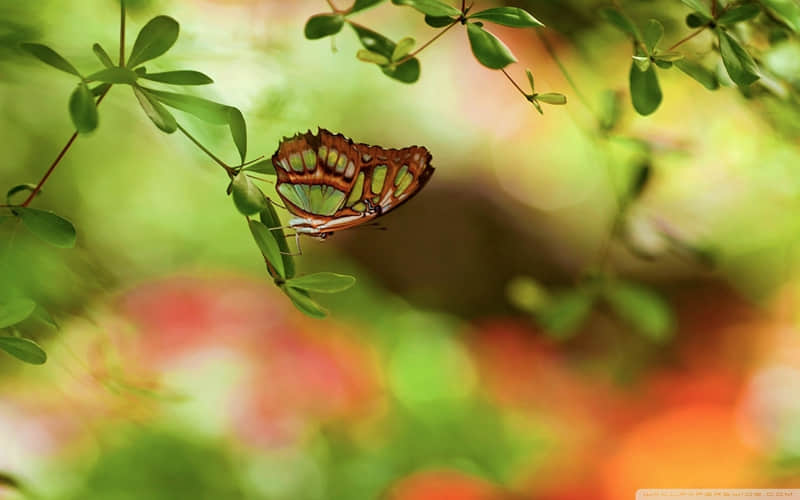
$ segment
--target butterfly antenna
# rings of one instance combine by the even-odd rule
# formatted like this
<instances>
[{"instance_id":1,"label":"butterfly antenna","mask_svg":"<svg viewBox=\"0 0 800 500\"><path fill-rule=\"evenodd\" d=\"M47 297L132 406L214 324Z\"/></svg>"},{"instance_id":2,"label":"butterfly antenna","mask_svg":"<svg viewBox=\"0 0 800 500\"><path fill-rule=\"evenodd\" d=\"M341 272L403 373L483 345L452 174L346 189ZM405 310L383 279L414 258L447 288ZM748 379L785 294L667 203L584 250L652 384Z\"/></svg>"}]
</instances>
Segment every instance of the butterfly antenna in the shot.
<instances>
[{"instance_id":1,"label":"butterfly antenna","mask_svg":"<svg viewBox=\"0 0 800 500\"><path fill-rule=\"evenodd\" d=\"M288 211L288 209L284 206L275 202L275 201L268 197L267 200L275 206ZM288 227L287 225L286 227Z\"/></svg>"}]
</instances>

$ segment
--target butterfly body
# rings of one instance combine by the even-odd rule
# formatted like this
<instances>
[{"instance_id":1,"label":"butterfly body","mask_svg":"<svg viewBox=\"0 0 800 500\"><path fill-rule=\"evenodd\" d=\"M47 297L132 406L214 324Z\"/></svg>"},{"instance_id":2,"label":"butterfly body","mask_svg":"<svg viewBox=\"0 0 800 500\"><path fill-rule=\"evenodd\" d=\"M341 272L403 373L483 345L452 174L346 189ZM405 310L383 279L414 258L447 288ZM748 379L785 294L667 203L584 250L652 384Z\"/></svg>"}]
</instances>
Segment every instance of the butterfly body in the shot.
<instances>
[{"instance_id":1,"label":"butterfly body","mask_svg":"<svg viewBox=\"0 0 800 500\"><path fill-rule=\"evenodd\" d=\"M390 149L356 143L340 134L335 134L320 128L317 134L309 132L284 139L271 159L277 174L276 190L293 217L288 223L296 232L324 239L334 232L364 224L397 207L412 197L427 183L434 171L430 163L432 157L425 147L416 146L400 149Z\"/></svg>"}]
</instances>

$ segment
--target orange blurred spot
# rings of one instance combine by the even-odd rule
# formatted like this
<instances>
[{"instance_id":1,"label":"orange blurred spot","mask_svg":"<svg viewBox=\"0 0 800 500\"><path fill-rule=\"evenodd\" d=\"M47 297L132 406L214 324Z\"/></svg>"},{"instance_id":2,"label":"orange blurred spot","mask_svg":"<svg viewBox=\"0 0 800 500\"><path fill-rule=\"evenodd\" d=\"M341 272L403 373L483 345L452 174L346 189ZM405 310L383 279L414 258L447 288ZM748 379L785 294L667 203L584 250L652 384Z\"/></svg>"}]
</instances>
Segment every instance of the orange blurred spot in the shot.
<instances>
[{"instance_id":1,"label":"orange blurred spot","mask_svg":"<svg viewBox=\"0 0 800 500\"><path fill-rule=\"evenodd\" d=\"M696 405L668 412L644 421L623 436L617 449L603 467L604 487L609 498L617 499L634 498L636 490L642 488L734 488L753 487L763 475L759 474L757 454L745 445L740 438L734 411L726 407L703 405Z\"/></svg>"},{"instance_id":2,"label":"orange blurred spot","mask_svg":"<svg viewBox=\"0 0 800 500\"><path fill-rule=\"evenodd\" d=\"M451 470L430 470L416 473L400 481L391 491L387 498L389 500L498 500L502 498L501 493L488 481Z\"/></svg>"}]
</instances>

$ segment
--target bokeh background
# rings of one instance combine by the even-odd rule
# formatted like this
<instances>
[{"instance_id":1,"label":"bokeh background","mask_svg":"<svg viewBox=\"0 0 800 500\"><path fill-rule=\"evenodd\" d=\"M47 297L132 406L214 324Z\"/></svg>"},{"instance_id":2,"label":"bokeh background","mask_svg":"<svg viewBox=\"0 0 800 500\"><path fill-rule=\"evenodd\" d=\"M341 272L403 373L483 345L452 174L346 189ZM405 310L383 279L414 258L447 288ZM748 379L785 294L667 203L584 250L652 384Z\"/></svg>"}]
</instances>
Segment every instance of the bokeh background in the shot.
<instances>
[{"instance_id":1,"label":"bokeh background","mask_svg":"<svg viewBox=\"0 0 800 500\"><path fill-rule=\"evenodd\" d=\"M114 88L102 104L100 129L77 142L36 202L73 220L80 234L76 250L54 250L8 225L0 226L0 287L23 291L48 306L62 327L56 333L36 323L23 327L49 351L48 364L30 367L0 352L0 498L93 499L446 499L630 499L639 487L800 487L800 340L797 324L796 210L800 188L797 116L791 105L772 100L748 100L732 87L712 93L675 71L660 73L666 101L652 117L635 116L626 93L631 44L596 15L603 3L587 0L518 2L551 28L546 34L592 106L610 91L621 98L621 140L608 140L587 129L592 119L533 32L495 28L522 62L508 69L522 83L526 66L533 70L539 90L565 92L571 104L538 114L501 75L477 64L462 33L455 30L422 54L422 77L416 85L401 85L354 57L358 40L347 30L331 40L307 41L302 32L308 16L329 10L323 0L143 0L129 3L129 33L159 13L181 22L181 37L173 50L147 70L189 67L210 74L217 83L199 94L241 108L248 121L251 152L270 156L282 137L321 126L387 148L421 143L432 151L437 174L416 199L382 219L389 230L352 229L324 242L305 240L300 272L335 271L357 275L357 286L340 295L318 298L332 313L325 321L307 319L271 284L247 227L225 193L226 179L219 169L181 137L157 132L124 88ZM37 180L72 131L65 105L74 81L17 50L21 41L47 42L85 71L98 66L89 47L97 40L114 54L118 27L118 2L0 1L0 127L3 187ZM611 244L605 267L618 277L644 284L665 298L675 325L667 338L650 339L599 306L568 339L549 331L519 306L509 286L521 277L546 289L569 289L594 266L607 243L617 209L615 192L644 160L652 166L651 179ZM422 42L434 33L415 12L386 3L359 16L359 21L397 40L410 34ZM624 2L634 19L660 18L671 41L686 34L680 1ZM237 155L226 133L180 114L188 128L231 162ZM788 40L774 63L797 68L798 47ZM690 50L706 51L710 40L699 38Z\"/></svg>"}]
</instances>

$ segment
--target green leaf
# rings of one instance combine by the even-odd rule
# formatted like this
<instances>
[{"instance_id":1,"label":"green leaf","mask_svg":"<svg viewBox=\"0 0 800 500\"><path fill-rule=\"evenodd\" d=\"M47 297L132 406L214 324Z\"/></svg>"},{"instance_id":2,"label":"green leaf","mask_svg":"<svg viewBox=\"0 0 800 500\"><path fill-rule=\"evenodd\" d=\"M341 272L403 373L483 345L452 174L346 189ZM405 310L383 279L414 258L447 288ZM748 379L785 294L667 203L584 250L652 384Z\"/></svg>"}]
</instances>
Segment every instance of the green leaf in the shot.
<instances>
[{"instance_id":1,"label":"green leaf","mask_svg":"<svg viewBox=\"0 0 800 500\"><path fill-rule=\"evenodd\" d=\"M21 43L21 48L25 50L43 62L55 68L79 77L82 77L76 68L64 58L52 49L45 45L36 43Z\"/></svg>"},{"instance_id":2,"label":"green leaf","mask_svg":"<svg viewBox=\"0 0 800 500\"><path fill-rule=\"evenodd\" d=\"M796 33L800 33L800 4L795 0L761 0L761 2L769 11L773 15Z\"/></svg>"},{"instance_id":3,"label":"green leaf","mask_svg":"<svg viewBox=\"0 0 800 500\"><path fill-rule=\"evenodd\" d=\"M81 81L72 94L69 101L69 110L72 121L78 132L83 134L91 132L97 128L99 119L94 96L85 83Z\"/></svg>"},{"instance_id":4,"label":"green leaf","mask_svg":"<svg viewBox=\"0 0 800 500\"><path fill-rule=\"evenodd\" d=\"M632 103L636 111L641 115L645 116L653 113L659 106L663 97L655 70L651 65L646 72L640 71L634 62L631 66L629 78Z\"/></svg>"},{"instance_id":5,"label":"green leaf","mask_svg":"<svg viewBox=\"0 0 800 500\"><path fill-rule=\"evenodd\" d=\"M344 16L340 14L321 14L310 17L305 26L304 32L306 39L318 39L333 35L340 32L344 24Z\"/></svg>"},{"instance_id":6,"label":"green leaf","mask_svg":"<svg viewBox=\"0 0 800 500\"><path fill-rule=\"evenodd\" d=\"M684 59L684 60L675 61L674 64L677 68L695 80L709 90L715 90L719 88L719 82L714 72L697 63L690 61Z\"/></svg>"},{"instance_id":7,"label":"green leaf","mask_svg":"<svg viewBox=\"0 0 800 500\"><path fill-rule=\"evenodd\" d=\"M90 90L93 96L98 97L102 95L108 91L111 88L112 84L107 83L103 83L91 88L90 89Z\"/></svg>"},{"instance_id":8,"label":"green leaf","mask_svg":"<svg viewBox=\"0 0 800 500\"><path fill-rule=\"evenodd\" d=\"M240 155L241 161L243 163L245 162L247 150L247 134L246 123L243 115L239 109L234 107L228 107L229 115L229 127L234 142Z\"/></svg>"},{"instance_id":9,"label":"green leaf","mask_svg":"<svg viewBox=\"0 0 800 500\"><path fill-rule=\"evenodd\" d=\"M575 290L561 293L552 298L549 302L539 313L537 317L547 332L560 339L566 339L576 332L592 309L594 301L594 296L586 291L582 290Z\"/></svg>"},{"instance_id":10,"label":"green leaf","mask_svg":"<svg viewBox=\"0 0 800 500\"><path fill-rule=\"evenodd\" d=\"M356 57L360 60L368 63L375 64L382 66L387 65L391 62L387 57L383 55L366 49L362 49L357 52Z\"/></svg>"},{"instance_id":11,"label":"green leaf","mask_svg":"<svg viewBox=\"0 0 800 500\"><path fill-rule=\"evenodd\" d=\"M313 318L321 319L327 317L327 312L318 304L313 300L307 292L290 287L281 286L281 288L299 310L305 314Z\"/></svg>"},{"instance_id":12,"label":"green leaf","mask_svg":"<svg viewBox=\"0 0 800 500\"><path fill-rule=\"evenodd\" d=\"M265 209L268 203L264 195L261 191L247 176L244 172L241 172L235 176L232 182L232 192L233 200L239 212L245 215L252 215L260 212Z\"/></svg>"},{"instance_id":13,"label":"green leaf","mask_svg":"<svg viewBox=\"0 0 800 500\"><path fill-rule=\"evenodd\" d=\"M458 17L462 14L460 10L439 0L391 0L394 5L409 6L427 15L434 17L442 17L447 16L454 17Z\"/></svg>"},{"instance_id":14,"label":"green leaf","mask_svg":"<svg viewBox=\"0 0 800 500\"><path fill-rule=\"evenodd\" d=\"M621 114L620 98L619 93L612 90L607 90L602 93L599 116L599 124L602 129L608 132L614 129L619 122Z\"/></svg>"},{"instance_id":15,"label":"green leaf","mask_svg":"<svg viewBox=\"0 0 800 500\"><path fill-rule=\"evenodd\" d=\"M552 105L563 105L567 104L567 97L560 93L544 93L542 94L537 94L535 99L540 102Z\"/></svg>"},{"instance_id":16,"label":"green leaf","mask_svg":"<svg viewBox=\"0 0 800 500\"><path fill-rule=\"evenodd\" d=\"M492 69L501 69L516 61L515 57L504 43L495 36L474 23L468 23L467 26L468 35L472 51L478 61L485 66Z\"/></svg>"},{"instance_id":17,"label":"green leaf","mask_svg":"<svg viewBox=\"0 0 800 500\"><path fill-rule=\"evenodd\" d=\"M726 31L719 29L718 31L720 46L720 51L723 63L731 79L739 86L747 86L753 83L759 79L758 68L752 58L742 46Z\"/></svg>"},{"instance_id":18,"label":"green leaf","mask_svg":"<svg viewBox=\"0 0 800 500\"><path fill-rule=\"evenodd\" d=\"M530 84L531 92L534 93L535 91L535 86L534 77L532 73L529 69L526 69L526 74Z\"/></svg>"},{"instance_id":19,"label":"green leaf","mask_svg":"<svg viewBox=\"0 0 800 500\"><path fill-rule=\"evenodd\" d=\"M99 60L105 67L109 68L114 66L114 64L110 57L103 47L98 43L94 43L92 49L96 56Z\"/></svg>"},{"instance_id":20,"label":"green leaf","mask_svg":"<svg viewBox=\"0 0 800 500\"><path fill-rule=\"evenodd\" d=\"M147 93L162 103L173 108L189 113L209 123L221 125L229 125L230 116L229 112L230 106L225 105L199 97L183 94L161 91L142 87Z\"/></svg>"},{"instance_id":21,"label":"green leaf","mask_svg":"<svg viewBox=\"0 0 800 500\"><path fill-rule=\"evenodd\" d=\"M32 314L36 308L36 303L32 300L25 298L15 298L0 304L0 328L6 328L22 322Z\"/></svg>"},{"instance_id":22,"label":"green leaf","mask_svg":"<svg viewBox=\"0 0 800 500\"><path fill-rule=\"evenodd\" d=\"M706 1L702 0L681 0L685 5L698 12L709 19L713 18L712 13L710 6Z\"/></svg>"},{"instance_id":23,"label":"green leaf","mask_svg":"<svg viewBox=\"0 0 800 500\"><path fill-rule=\"evenodd\" d=\"M7 191L6 198L6 204L13 205L12 200L13 196L21 192L25 191L34 192L36 185L29 183L25 183L27 184L22 184L14 186Z\"/></svg>"},{"instance_id":24,"label":"green leaf","mask_svg":"<svg viewBox=\"0 0 800 500\"><path fill-rule=\"evenodd\" d=\"M642 37L638 29L631 19L627 17L623 12L611 7L600 9L600 15L607 21L621 31L629 35L636 40L640 40Z\"/></svg>"},{"instance_id":25,"label":"green leaf","mask_svg":"<svg viewBox=\"0 0 800 500\"><path fill-rule=\"evenodd\" d=\"M140 74L141 78L168 84L177 85L203 85L215 83L210 77L199 71L187 70L172 71L155 73L144 73Z\"/></svg>"},{"instance_id":26,"label":"green leaf","mask_svg":"<svg viewBox=\"0 0 800 500\"><path fill-rule=\"evenodd\" d=\"M368 50L379 54L390 60L396 46L394 42L382 35L369 29L350 23L356 33L362 45ZM420 63L416 57L396 67L390 66L385 66L381 67L382 72L388 76L404 83L413 83L419 79L420 71Z\"/></svg>"},{"instance_id":27,"label":"green leaf","mask_svg":"<svg viewBox=\"0 0 800 500\"><path fill-rule=\"evenodd\" d=\"M411 51L415 45L415 39L411 37L405 37L397 42L397 44L392 54L391 61L398 61L408 55Z\"/></svg>"},{"instance_id":28,"label":"green leaf","mask_svg":"<svg viewBox=\"0 0 800 500\"><path fill-rule=\"evenodd\" d=\"M632 177L628 195L630 200L635 200L642 194L650 179L652 171L652 167L649 162L643 162L637 166L636 171Z\"/></svg>"},{"instance_id":29,"label":"green leaf","mask_svg":"<svg viewBox=\"0 0 800 500\"><path fill-rule=\"evenodd\" d=\"M392 78L401 82L410 84L416 82L419 78L421 70L419 61L417 58L413 58L396 67L391 66L381 67L383 73Z\"/></svg>"},{"instance_id":30,"label":"green leaf","mask_svg":"<svg viewBox=\"0 0 800 500\"><path fill-rule=\"evenodd\" d=\"M260 173L270 175L276 175L275 167L271 159L265 159L257 162L244 168L244 170L251 172Z\"/></svg>"},{"instance_id":31,"label":"green leaf","mask_svg":"<svg viewBox=\"0 0 800 500\"><path fill-rule=\"evenodd\" d=\"M278 244L284 265L285 273L285 278L293 278L296 273L294 258L290 253L289 246L284 233L282 229L275 229L283 226L272 203L268 203L266 209L260 213L260 220L266 227L270 229Z\"/></svg>"},{"instance_id":32,"label":"green leaf","mask_svg":"<svg viewBox=\"0 0 800 500\"><path fill-rule=\"evenodd\" d=\"M651 60L649 56L638 55L634 55L632 58L637 68L641 71L646 71L650 68Z\"/></svg>"},{"instance_id":33,"label":"green leaf","mask_svg":"<svg viewBox=\"0 0 800 500\"><path fill-rule=\"evenodd\" d=\"M47 361L47 356L44 350L35 342L29 339L18 337L4 336L0 336L0 349L17 358L22 361L32 364L39 365L43 364Z\"/></svg>"},{"instance_id":34,"label":"green leaf","mask_svg":"<svg viewBox=\"0 0 800 500\"><path fill-rule=\"evenodd\" d=\"M663 52L655 52L654 57L657 61L674 62L684 59L684 55L682 53L675 51L667 51Z\"/></svg>"},{"instance_id":35,"label":"green leaf","mask_svg":"<svg viewBox=\"0 0 800 500\"><path fill-rule=\"evenodd\" d=\"M251 220L249 222L252 235L262 254L267 261L275 270L281 279L286 279L286 272L280 248L273 232L260 222Z\"/></svg>"},{"instance_id":36,"label":"green leaf","mask_svg":"<svg viewBox=\"0 0 800 500\"><path fill-rule=\"evenodd\" d=\"M285 282L287 286L312 292L327 293L338 293L346 290L352 287L356 281L356 277L329 272L322 272L289 279Z\"/></svg>"},{"instance_id":37,"label":"green leaf","mask_svg":"<svg viewBox=\"0 0 800 500\"><path fill-rule=\"evenodd\" d=\"M637 284L624 282L614 282L608 286L604 294L605 299L619 317L629 323L640 333L655 342L665 342L670 338L674 328L674 321L672 312L665 300L651 289Z\"/></svg>"},{"instance_id":38,"label":"green leaf","mask_svg":"<svg viewBox=\"0 0 800 500\"><path fill-rule=\"evenodd\" d=\"M426 24L434 28L440 28L448 26L457 20L454 18L444 16L442 17L435 17L426 15L424 19Z\"/></svg>"},{"instance_id":39,"label":"green leaf","mask_svg":"<svg viewBox=\"0 0 800 500\"><path fill-rule=\"evenodd\" d=\"M133 68L149 60L151 60L162 55L172 47L178 38L179 30L179 25L177 21L170 17L161 15L156 17L151 20L140 30L127 63L128 67Z\"/></svg>"},{"instance_id":40,"label":"green leaf","mask_svg":"<svg viewBox=\"0 0 800 500\"><path fill-rule=\"evenodd\" d=\"M115 67L110 67L99 71L86 77L86 81L93 81L116 84L134 84L138 76L136 73L127 68Z\"/></svg>"},{"instance_id":41,"label":"green leaf","mask_svg":"<svg viewBox=\"0 0 800 500\"><path fill-rule=\"evenodd\" d=\"M545 25L539 21L524 9L513 7L497 7L478 12L467 17L470 19L480 19L502 25L513 27L544 27Z\"/></svg>"},{"instance_id":42,"label":"green leaf","mask_svg":"<svg viewBox=\"0 0 800 500\"><path fill-rule=\"evenodd\" d=\"M352 7L347 11L346 15L352 14L372 7L385 0L356 0Z\"/></svg>"},{"instance_id":43,"label":"green leaf","mask_svg":"<svg viewBox=\"0 0 800 500\"><path fill-rule=\"evenodd\" d=\"M54 246L62 248L71 248L75 246L76 238L76 231L71 222L57 215L52 212L38 209L21 207L14 208L19 214L26 228L32 233L44 241Z\"/></svg>"},{"instance_id":44,"label":"green leaf","mask_svg":"<svg viewBox=\"0 0 800 500\"><path fill-rule=\"evenodd\" d=\"M538 312L547 305L550 299L548 291L536 281L529 277L525 276L517 276L510 281L507 286L507 295L511 303L520 309L527 312L534 314Z\"/></svg>"},{"instance_id":45,"label":"green leaf","mask_svg":"<svg viewBox=\"0 0 800 500\"><path fill-rule=\"evenodd\" d=\"M698 28L707 25L711 20L697 13L693 12L693 13L688 14L685 21L688 27L693 28Z\"/></svg>"},{"instance_id":46,"label":"green leaf","mask_svg":"<svg viewBox=\"0 0 800 500\"><path fill-rule=\"evenodd\" d=\"M177 129L177 123L173 115L167 110L151 95L150 91L138 86L133 86L132 88L135 95L145 113L159 129L167 133L174 133Z\"/></svg>"},{"instance_id":47,"label":"green leaf","mask_svg":"<svg viewBox=\"0 0 800 500\"><path fill-rule=\"evenodd\" d=\"M59 329L59 325L52 316L46 309L39 305L38 304L32 316L33 317L41 321L51 327L57 330Z\"/></svg>"},{"instance_id":48,"label":"green leaf","mask_svg":"<svg viewBox=\"0 0 800 500\"><path fill-rule=\"evenodd\" d=\"M658 67L662 69L669 69L672 67L673 63L670 61L665 60L656 58L653 62Z\"/></svg>"},{"instance_id":49,"label":"green leaf","mask_svg":"<svg viewBox=\"0 0 800 500\"><path fill-rule=\"evenodd\" d=\"M643 34L643 42L649 54L653 54L655 49L662 39L664 34L664 27L658 20L650 19L645 27Z\"/></svg>"},{"instance_id":50,"label":"green leaf","mask_svg":"<svg viewBox=\"0 0 800 500\"><path fill-rule=\"evenodd\" d=\"M740 5L727 9L717 20L718 24L725 25L729 25L749 20L757 16L761 12L761 8L758 4L752 3Z\"/></svg>"}]
</instances>

